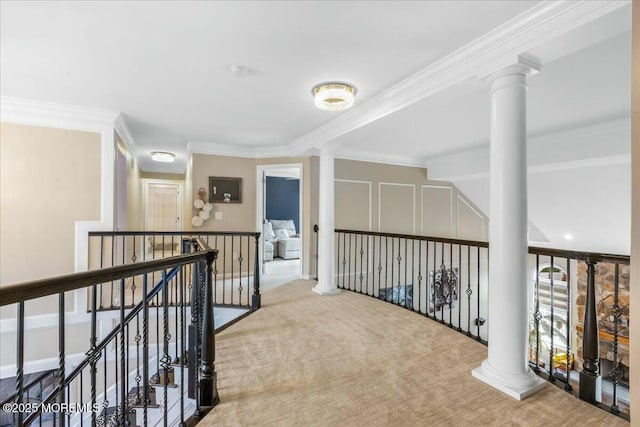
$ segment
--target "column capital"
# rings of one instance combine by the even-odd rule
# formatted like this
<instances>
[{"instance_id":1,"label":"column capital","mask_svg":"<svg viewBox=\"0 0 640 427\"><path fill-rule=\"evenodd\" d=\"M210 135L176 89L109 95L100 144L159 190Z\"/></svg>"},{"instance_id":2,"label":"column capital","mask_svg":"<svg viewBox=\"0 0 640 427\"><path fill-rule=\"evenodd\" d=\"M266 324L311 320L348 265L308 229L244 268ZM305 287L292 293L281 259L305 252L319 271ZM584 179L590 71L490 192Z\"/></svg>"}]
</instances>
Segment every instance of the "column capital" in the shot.
<instances>
[{"instance_id":1,"label":"column capital","mask_svg":"<svg viewBox=\"0 0 640 427\"><path fill-rule=\"evenodd\" d=\"M537 74L541 69L540 61L535 57L527 55L519 55L514 58L508 58L495 64L491 67L485 69L478 73L479 78L488 80L492 82L501 77L519 75L526 77Z\"/></svg>"},{"instance_id":2,"label":"column capital","mask_svg":"<svg viewBox=\"0 0 640 427\"><path fill-rule=\"evenodd\" d=\"M336 151L339 146L339 144L334 142L327 142L316 147L316 148L321 155L334 155Z\"/></svg>"}]
</instances>

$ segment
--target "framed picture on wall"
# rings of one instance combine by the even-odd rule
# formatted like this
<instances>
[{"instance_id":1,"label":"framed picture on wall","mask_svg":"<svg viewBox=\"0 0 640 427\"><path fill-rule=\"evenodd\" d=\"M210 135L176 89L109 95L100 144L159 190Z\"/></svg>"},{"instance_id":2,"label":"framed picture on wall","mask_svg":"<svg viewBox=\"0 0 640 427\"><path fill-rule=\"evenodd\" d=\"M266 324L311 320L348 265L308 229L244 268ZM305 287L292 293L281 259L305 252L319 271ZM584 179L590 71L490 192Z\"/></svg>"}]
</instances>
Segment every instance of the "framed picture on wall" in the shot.
<instances>
[{"instance_id":1,"label":"framed picture on wall","mask_svg":"<svg viewBox=\"0 0 640 427\"><path fill-rule=\"evenodd\" d=\"M209 177L209 201L212 203L242 203L242 178L222 177Z\"/></svg>"}]
</instances>

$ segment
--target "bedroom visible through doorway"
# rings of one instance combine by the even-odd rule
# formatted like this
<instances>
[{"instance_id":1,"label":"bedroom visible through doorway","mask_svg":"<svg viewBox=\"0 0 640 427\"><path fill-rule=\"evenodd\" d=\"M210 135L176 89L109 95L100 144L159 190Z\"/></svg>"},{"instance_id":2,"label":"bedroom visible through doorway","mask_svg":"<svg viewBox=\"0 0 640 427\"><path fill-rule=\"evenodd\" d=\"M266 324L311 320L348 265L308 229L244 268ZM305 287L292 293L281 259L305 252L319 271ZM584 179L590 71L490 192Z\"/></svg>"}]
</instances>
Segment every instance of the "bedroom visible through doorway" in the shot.
<instances>
[{"instance_id":1,"label":"bedroom visible through doorway","mask_svg":"<svg viewBox=\"0 0 640 427\"><path fill-rule=\"evenodd\" d=\"M261 226L262 237L261 241L262 245L263 279L261 285L265 287L271 287L286 283L301 277L302 269L303 245L302 187L301 183L302 165L267 165L258 167L258 175L261 180L260 190L258 196L260 209L258 222Z\"/></svg>"}]
</instances>

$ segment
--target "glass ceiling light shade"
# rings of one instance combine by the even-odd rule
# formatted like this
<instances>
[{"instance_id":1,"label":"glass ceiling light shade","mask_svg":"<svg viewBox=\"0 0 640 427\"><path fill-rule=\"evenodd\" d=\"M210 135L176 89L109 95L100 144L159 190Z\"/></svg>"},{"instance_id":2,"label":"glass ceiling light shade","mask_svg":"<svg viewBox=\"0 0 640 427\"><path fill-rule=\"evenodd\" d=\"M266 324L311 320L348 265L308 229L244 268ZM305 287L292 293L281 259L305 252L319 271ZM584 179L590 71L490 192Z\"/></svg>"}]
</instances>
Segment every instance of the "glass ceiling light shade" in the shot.
<instances>
[{"instance_id":1,"label":"glass ceiling light shade","mask_svg":"<svg viewBox=\"0 0 640 427\"><path fill-rule=\"evenodd\" d=\"M316 107L323 110L332 111L340 111L348 109L353 105L356 92L356 88L349 84L337 82L320 83L312 89L312 93Z\"/></svg>"},{"instance_id":2,"label":"glass ceiling light shade","mask_svg":"<svg viewBox=\"0 0 640 427\"><path fill-rule=\"evenodd\" d=\"M158 152L152 152L151 155L152 160L159 162L165 162L170 163L175 161L175 154L167 152L162 152L156 151Z\"/></svg>"}]
</instances>

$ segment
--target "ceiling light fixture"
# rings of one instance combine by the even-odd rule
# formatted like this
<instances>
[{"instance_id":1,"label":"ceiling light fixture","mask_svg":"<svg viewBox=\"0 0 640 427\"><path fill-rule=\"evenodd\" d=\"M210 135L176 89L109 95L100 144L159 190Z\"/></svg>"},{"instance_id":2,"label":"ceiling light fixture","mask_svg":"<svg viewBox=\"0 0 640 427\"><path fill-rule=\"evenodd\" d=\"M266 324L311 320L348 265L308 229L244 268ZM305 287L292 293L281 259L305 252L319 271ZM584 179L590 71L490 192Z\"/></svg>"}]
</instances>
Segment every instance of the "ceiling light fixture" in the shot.
<instances>
[{"instance_id":1,"label":"ceiling light fixture","mask_svg":"<svg viewBox=\"0 0 640 427\"><path fill-rule=\"evenodd\" d=\"M573 235L569 233L565 233L563 236L564 239L567 240L573 240Z\"/></svg>"},{"instance_id":2,"label":"ceiling light fixture","mask_svg":"<svg viewBox=\"0 0 640 427\"><path fill-rule=\"evenodd\" d=\"M327 82L315 85L311 91L317 108L329 111L340 111L348 109L353 105L356 92L356 88L349 84L337 82Z\"/></svg>"},{"instance_id":3,"label":"ceiling light fixture","mask_svg":"<svg viewBox=\"0 0 640 427\"><path fill-rule=\"evenodd\" d=\"M175 154L167 152L163 152L157 151L156 152L152 152L151 155L152 160L159 162L165 162L170 163L175 161Z\"/></svg>"}]
</instances>

